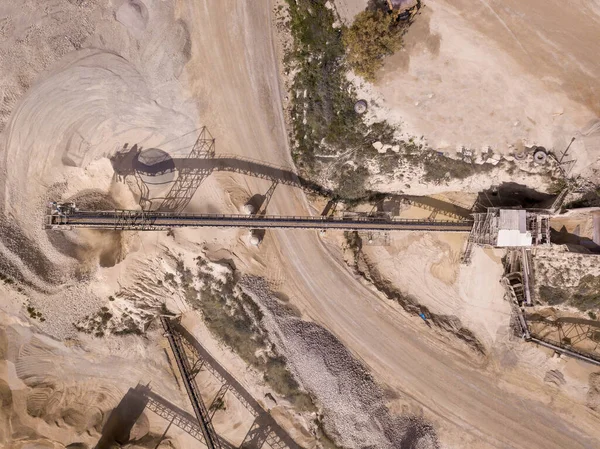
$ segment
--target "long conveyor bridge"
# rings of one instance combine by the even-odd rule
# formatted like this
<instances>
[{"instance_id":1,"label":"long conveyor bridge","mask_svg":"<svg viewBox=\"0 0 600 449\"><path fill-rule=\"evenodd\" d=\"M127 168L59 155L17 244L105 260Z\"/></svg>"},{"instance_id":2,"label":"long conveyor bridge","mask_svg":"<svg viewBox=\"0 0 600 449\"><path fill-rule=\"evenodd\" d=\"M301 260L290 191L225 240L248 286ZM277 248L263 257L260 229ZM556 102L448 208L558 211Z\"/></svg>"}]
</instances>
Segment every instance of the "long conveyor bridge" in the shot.
<instances>
[{"instance_id":1,"label":"long conveyor bridge","mask_svg":"<svg viewBox=\"0 0 600 449\"><path fill-rule=\"evenodd\" d=\"M179 227L229 227L253 229L332 229L354 231L392 231L396 230L415 231L435 231L470 232L472 225L470 220L453 220L404 219L383 215L374 214L333 216L298 216L219 214L189 214L128 210L98 211L82 211L54 205L46 215L45 228L55 230L78 228L87 228L121 230L163 230Z\"/></svg>"}]
</instances>

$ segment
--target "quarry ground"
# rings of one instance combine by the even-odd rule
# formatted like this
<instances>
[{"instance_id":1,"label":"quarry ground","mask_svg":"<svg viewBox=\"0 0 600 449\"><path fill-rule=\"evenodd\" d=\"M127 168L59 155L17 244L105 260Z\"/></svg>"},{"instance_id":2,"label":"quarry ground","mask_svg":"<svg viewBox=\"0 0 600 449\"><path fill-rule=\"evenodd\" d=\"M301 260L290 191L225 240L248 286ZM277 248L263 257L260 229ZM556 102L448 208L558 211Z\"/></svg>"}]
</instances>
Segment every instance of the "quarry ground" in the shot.
<instances>
[{"instance_id":1,"label":"quarry ground","mask_svg":"<svg viewBox=\"0 0 600 449\"><path fill-rule=\"evenodd\" d=\"M297 413L237 356L213 337L180 293L157 288L165 273L172 273L174 255L192 269L198 255L234 265L237 271L263 279L267 284L249 284L293 373L323 409L328 429L344 447L405 447L408 431L415 430L414 448L469 448L590 449L600 446L599 388L591 384L597 369L514 340L509 329L510 309L499 284L502 252L476 248L470 267L458 264L464 236L398 233L388 246L365 247L365 256L389 282L436 313L455 316L486 348L483 356L447 331L427 326L358 275L349 262L342 234L269 231L259 249L250 246L245 231L177 229L172 236L160 233L114 234L89 231L58 236L41 230L45 203L53 196L135 208L136 200L128 186L115 180L108 157L125 144L164 149L174 156L187 154L200 126L206 126L217 140L216 151L255 158L280 166L292 166L282 105L286 95L280 77L279 37L274 26L273 2L121 0L50 1L26 0L18 4L0 0L0 186L0 256L3 271L18 283L1 285L0 382L0 443L7 447L93 447L108 414L128 388L144 382L181 407L189 409L184 392L179 390L163 350L161 333L152 326L146 336L93 336L77 333L73 325L106 306L114 316L143 321L142 312L156 313L166 297L169 309L185 313L185 323L215 355L264 404L268 393L279 399L271 412L302 446L318 448L309 415ZM406 38L406 50L390 59L371 91L379 112L403 122L405 132L424 136L437 148L494 146L500 153L520 141L558 148L579 132L574 151L580 173L592 174L597 160L594 125L600 98L594 79L600 72L595 52L600 20L593 3L574 0L559 8L559 2L480 2L476 4L430 1ZM188 212L237 212L253 194L267 191L268 181L217 172L205 180L188 208ZM279 185L269 205L269 212L286 215L318 213L301 191ZM167 424L147 413L131 447L153 447ZM246 422L242 412L230 403L232 415L219 415L215 426L233 440L243 438L241 427L226 424ZM186 447L194 441L175 428L161 447ZM273 305L273 297L285 298L302 319L281 314ZM545 382L550 371L562 373L565 383ZM456 196L463 184L444 186L448 197ZM557 56L563 53L574 59L567 65ZM41 314L30 320L26 306ZM129 297L117 297L121 290L133 292ZM373 382L359 380L368 371Z\"/></svg>"}]
</instances>

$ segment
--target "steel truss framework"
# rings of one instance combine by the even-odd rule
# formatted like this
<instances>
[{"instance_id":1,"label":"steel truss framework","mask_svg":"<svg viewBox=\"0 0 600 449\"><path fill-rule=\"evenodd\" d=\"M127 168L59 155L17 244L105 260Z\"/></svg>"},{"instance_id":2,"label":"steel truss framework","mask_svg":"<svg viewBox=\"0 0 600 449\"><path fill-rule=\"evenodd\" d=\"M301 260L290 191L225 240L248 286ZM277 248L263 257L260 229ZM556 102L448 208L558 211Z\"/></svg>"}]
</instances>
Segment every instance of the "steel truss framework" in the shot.
<instances>
[{"instance_id":1,"label":"steel truss framework","mask_svg":"<svg viewBox=\"0 0 600 449\"><path fill-rule=\"evenodd\" d=\"M395 231L400 230L419 231L470 232L472 221L434 221L418 219L397 219L385 215L357 214L345 214L341 216L292 216L225 214L189 214L131 210L97 211L72 211L65 213L51 208L46 215L45 228L51 230L86 228L122 230L165 230L178 227L233 227L251 229L267 229L271 228L290 229L332 229L356 231Z\"/></svg>"},{"instance_id":2,"label":"steel truss framework","mask_svg":"<svg viewBox=\"0 0 600 449\"><path fill-rule=\"evenodd\" d=\"M178 333L186 354L191 365L198 367L198 370L206 370L221 383L221 387L211 402L210 412L214 413L214 409L227 392L231 392L248 411L254 416L254 420L243 441L239 448L260 449L265 443L273 449L301 449L293 440L244 388L241 384L214 359L178 322L174 321L171 326L172 332Z\"/></svg>"},{"instance_id":3,"label":"steel truss framework","mask_svg":"<svg viewBox=\"0 0 600 449\"><path fill-rule=\"evenodd\" d=\"M166 432L171 425L175 425L203 444L206 445L202 430L196 418L186 411L178 407L159 395L155 393L147 386L139 384L134 389L130 389L128 393L140 397L145 405L146 408L169 422ZM222 448L227 449L235 449L235 446L223 438L218 436Z\"/></svg>"},{"instance_id":4,"label":"steel truss framework","mask_svg":"<svg viewBox=\"0 0 600 449\"><path fill-rule=\"evenodd\" d=\"M162 211L180 211L184 209L191 200L197 189L210 173L210 171L198 171L188 168L180 168L178 176L174 184L164 200L157 210ZM203 127L187 159L202 159L213 158L215 153L215 140L205 127Z\"/></svg>"},{"instance_id":5,"label":"steel truss framework","mask_svg":"<svg viewBox=\"0 0 600 449\"><path fill-rule=\"evenodd\" d=\"M538 315L533 314L527 317L528 321L542 323L555 329L558 336L558 340L561 345L572 349L577 345L584 342L590 347L589 354L594 355L600 359L600 322L578 318L562 317L552 320L547 319ZM538 334L538 337L545 337L544 335Z\"/></svg>"},{"instance_id":6,"label":"steel truss framework","mask_svg":"<svg viewBox=\"0 0 600 449\"><path fill-rule=\"evenodd\" d=\"M170 320L161 316L161 321L181 375L182 380L199 423L203 439L206 445L210 449L221 449L220 441L214 429L207 409L204 404L198 387L186 354L180 337L178 333L172 330Z\"/></svg>"}]
</instances>

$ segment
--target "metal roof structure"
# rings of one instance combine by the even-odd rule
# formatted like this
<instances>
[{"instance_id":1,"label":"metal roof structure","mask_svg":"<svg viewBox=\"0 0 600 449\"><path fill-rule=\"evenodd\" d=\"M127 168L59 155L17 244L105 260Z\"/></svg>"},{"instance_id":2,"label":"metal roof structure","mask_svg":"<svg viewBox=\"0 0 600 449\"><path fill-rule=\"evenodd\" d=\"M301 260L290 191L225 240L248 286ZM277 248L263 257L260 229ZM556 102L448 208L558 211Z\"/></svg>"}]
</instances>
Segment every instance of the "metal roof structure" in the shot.
<instances>
[{"instance_id":1,"label":"metal roof structure","mask_svg":"<svg viewBox=\"0 0 600 449\"><path fill-rule=\"evenodd\" d=\"M500 209L498 217L498 232L496 246L501 247L523 247L532 245L532 236L531 232L527 230L527 214L526 210L518 210Z\"/></svg>"}]
</instances>

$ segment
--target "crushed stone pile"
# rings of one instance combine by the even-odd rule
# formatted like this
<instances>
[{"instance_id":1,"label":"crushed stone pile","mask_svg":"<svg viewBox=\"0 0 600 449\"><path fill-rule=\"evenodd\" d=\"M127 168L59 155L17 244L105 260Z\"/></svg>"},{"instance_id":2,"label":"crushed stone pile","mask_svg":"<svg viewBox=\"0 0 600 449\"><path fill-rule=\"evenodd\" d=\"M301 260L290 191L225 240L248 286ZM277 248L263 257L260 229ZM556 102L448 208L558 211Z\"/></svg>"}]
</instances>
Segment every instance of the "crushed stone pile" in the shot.
<instances>
[{"instance_id":1,"label":"crushed stone pile","mask_svg":"<svg viewBox=\"0 0 600 449\"><path fill-rule=\"evenodd\" d=\"M288 307L274 296L262 278L245 276L240 283L243 290L256 301L263 311L263 319L279 352L286 355L289 367L306 390L319 400L323 413L323 422L326 433L334 438L337 444L350 448L361 448L365 447L431 449L439 447L435 430L425 419L413 415L393 416L387 407L383 390L374 380L367 370L344 346L332 333L315 323L302 320Z\"/></svg>"}]
</instances>

